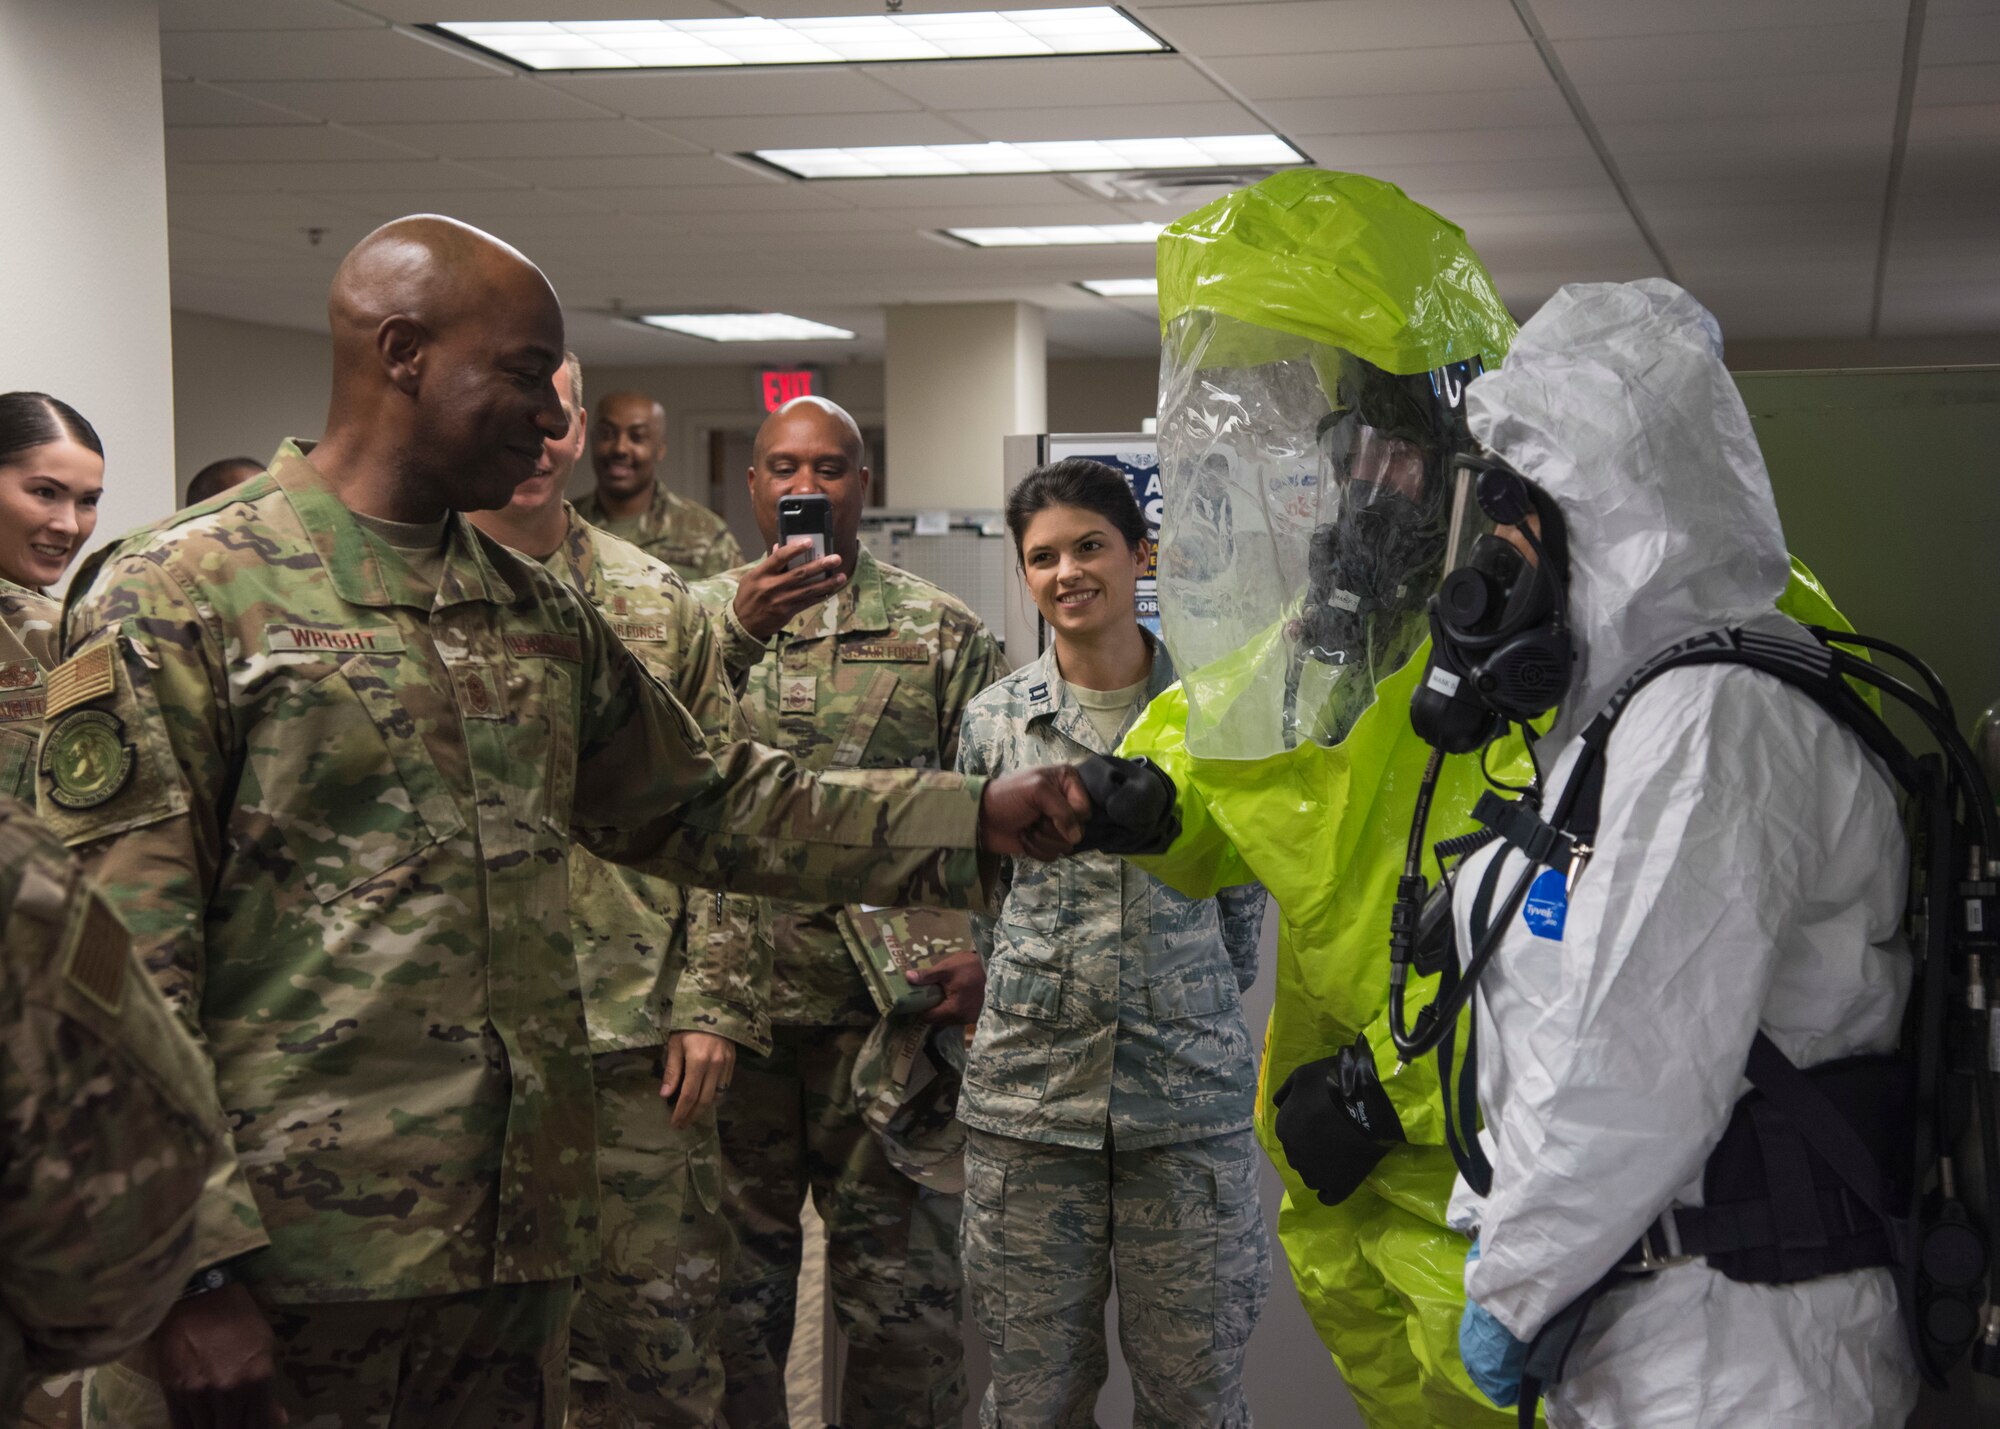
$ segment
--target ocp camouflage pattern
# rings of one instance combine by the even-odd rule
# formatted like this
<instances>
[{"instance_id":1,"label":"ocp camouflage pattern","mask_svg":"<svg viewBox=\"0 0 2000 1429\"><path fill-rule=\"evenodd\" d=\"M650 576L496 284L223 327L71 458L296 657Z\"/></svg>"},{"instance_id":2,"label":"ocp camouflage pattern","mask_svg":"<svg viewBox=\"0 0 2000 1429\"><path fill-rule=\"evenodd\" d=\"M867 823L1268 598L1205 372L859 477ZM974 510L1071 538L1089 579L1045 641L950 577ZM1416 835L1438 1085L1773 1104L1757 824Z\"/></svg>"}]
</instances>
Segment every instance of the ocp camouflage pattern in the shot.
<instances>
[{"instance_id":1,"label":"ocp camouflage pattern","mask_svg":"<svg viewBox=\"0 0 2000 1429\"><path fill-rule=\"evenodd\" d=\"M126 539L78 576L66 616L68 661L50 674L50 741L83 714L108 715L133 756L131 776L103 803L69 810L41 780L47 819L94 871L161 987L204 1041L235 1153L201 1209L200 1260L240 1257L239 1272L269 1302L413 1297L576 1275L595 1261L597 1200L590 1056L568 917L570 843L683 883L883 902L976 902L978 783L943 775L868 773L812 782L778 752L740 743L711 758L692 718L564 583L451 518L442 577L434 590L354 519L300 449L287 443L266 473L213 504Z\"/></svg>"},{"instance_id":2,"label":"ocp camouflage pattern","mask_svg":"<svg viewBox=\"0 0 2000 1429\"><path fill-rule=\"evenodd\" d=\"M592 1049L596 1052L661 1046L669 1030L699 1030L760 1050L770 1046L766 1009L770 963L769 941L756 936L756 901L715 891L684 889L577 849L571 856L570 909ZM564 542L545 564L593 604L627 648L688 710L713 746L749 733L723 663L709 613L670 567L615 536L589 525L572 507Z\"/></svg>"},{"instance_id":3,"label":"ocp camouflage pattern","mask_svg":"<svg viewBox=\"0 0 2000 1429\"><path fill-rule=\"evenodd\" d=\"M0 798L0 1118L0 1241L7 1246L0 1286L0 1422L12 1423L31 1380L113 1359L152 1332L195 1267L195 1212L223 1139L201 1058L133 957L131 939L108 905L82 878L73 857L20 803Z\"/></svg>"},{"instance_id":4,"label":"ocp camouflage pattern","mask_svg":"<svg viewBox=\"0 0 2000 1429\"><path fill-rule=\"evenodd\" d=\"M60 661L60 603L43 593L0 579L0 797L14 798L32 806L35 800L35 759L45 706L44 673Z\"/></svg>"},{"instance_id":5,"label":"ocp camouflage pattern","mask_svg":"<svg viewBox=\"0 0 2000 1429\"><path fill-rule=\"evenodd\" d=\"M627 541L654 558L665 562L690 583L725 571L744 562L743 552L723 517L707 508L670 491L656 480L648 507L636 516L613 519L604 510L594 490L578 502L577 510L584 520Z\"/></svg>"},{"instance_id":6,"label":"ocp camouflage pattern","mask_svg":"<svg viewBox=\"0 0 2000 1429\"><path fill-rule=\"evenodd\" d=\"M734 617L733 600L747 566L695 585L695 592L721 615L724 658L742 688L742 703L756 739L784 750L810 770L949 769L955 760L962 712L1000 670L997 643L970 607L926 580L876 559L863 547L851 581L835 598L798 614L767 646L749 634ZM772 899L765 907L767 929L775 947L771 1017L775 1024L872 1026L879 1013L855 958L872 956L846 943L835 907ZM961 933L960 946L971 947L969 926Z\"/></svg>"},{"instance_id":7,"label":"ocp camouflage pattern","mask_svg":"<svg viewBox=\"0 0 2000 1429\"><path fill-rule=\"evenodd\" d=\"M1215 1136L1251 1125L1258 1061L1243 1018L1239 994L1252 983L1267 895L1255 884L1225 890L1216 898L1190 899L1113 855L1085 854L1046 864L1010 861L1003 869L1000 916L971 920L988 973L985 1003L971 1051L958 1115L970 1126L993 1133L1078 1147L1132 1148ZM1110 752L1062 679L1051 651L976 698L966 713L957 759L960 770L990 775ZM1172 662L1155 641L1148 699L1174 682Z\"/></svg>"}]
</instances>

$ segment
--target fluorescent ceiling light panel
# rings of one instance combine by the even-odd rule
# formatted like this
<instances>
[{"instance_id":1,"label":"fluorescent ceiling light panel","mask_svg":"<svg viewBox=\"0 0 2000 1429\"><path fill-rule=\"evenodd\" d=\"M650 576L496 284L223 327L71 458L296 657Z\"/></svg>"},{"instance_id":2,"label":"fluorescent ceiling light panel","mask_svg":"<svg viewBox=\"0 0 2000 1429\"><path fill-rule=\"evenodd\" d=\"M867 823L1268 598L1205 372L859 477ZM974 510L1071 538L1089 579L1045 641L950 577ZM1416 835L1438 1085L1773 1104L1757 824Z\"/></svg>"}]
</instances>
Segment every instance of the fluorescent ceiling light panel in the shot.
<instances>
[{"instance_id":1,"label":"fluorescent ceiling light panel","mask_svg":"<svg viewBox=\"0 0 2000 1429\"><path fill-rule=\"evenodd\" d=\"M958 60L975 58L1160 52L1168 46L1114 7L906 14L893 13L793 18L736 17L681 20L442 22L431 28L536 70L689 68Z\"/></svg>"},{"instance_id":2,"label":"fluorescent ceiling light panel","mask_svg":"<svg viewBox=\"0 0 2000 1429\"><path fill-rule=\"evenodd\" d=\"M1157 278L1124 278L1100 280L1084 280L1078 285L1086 290L1101 296L1111 298L1156 297L1158 290Z\"/></svg>"},{"instance_id":3,"label":"fluorescent ceiling light panel","mask_svg":"<svg viewBox=\"0 0 2000 1429\"><path fill-rule=\"evenodd\" d=\"M638 321L651 326L715 342L763 342L853 340L853 331L782 313L697 313L693 314L652 314L639 316Z\"/></svg>"},{"instance_id":4,"label":"fluorescent ceiling light panel","mask_svg":"<svg viewBox=\"0 0 2000 1429\"><path fill-rule=\"evenodd\" d=\"M1153 223L1130 224L952 228L944 230L947 235L977 247L1016 247L1154 243L1164 230L1164 225Z\"/></svg>"},{"instance_id":5,"label":"fluorescent ceiling light panel","mask_svg":"<svg viewBox=\"0 0 2000 1429\"><path fill-rule=\"evenodd\" d=\"M1227 136L1043 142L757 150L754 157L804 179L956 176L1296 165L1307 160L1284 139L1271 133Z\"/></svg>"}]
</instances>

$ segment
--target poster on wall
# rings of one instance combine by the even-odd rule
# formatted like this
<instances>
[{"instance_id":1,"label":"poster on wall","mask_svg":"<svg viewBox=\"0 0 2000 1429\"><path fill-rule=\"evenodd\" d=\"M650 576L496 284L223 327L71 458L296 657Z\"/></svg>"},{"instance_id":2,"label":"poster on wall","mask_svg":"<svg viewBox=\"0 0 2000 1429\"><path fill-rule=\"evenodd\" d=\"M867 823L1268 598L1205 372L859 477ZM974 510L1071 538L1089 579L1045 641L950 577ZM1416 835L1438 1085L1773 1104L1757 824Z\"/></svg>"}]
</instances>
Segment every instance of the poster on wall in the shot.
<instances>
[{"instance_id":1,"label":"poster on wall","mask_svg":"<svg viewBox=\"0 0 2000 1429\"><path fill-rule=\"evenodd\" d=\"M1072 458L1086 458L1107 464L1124 474L1145 517L1151 550L1147 568L1137 585L1135 596L1136 614L1141 624L1157 635L1160 629L1157 583L1158 544L1164 505L1156 440L1152 435L1130 434L1053 435L1048 438L1046 460L1052 462Z\"/></svg>"}]
</instances>

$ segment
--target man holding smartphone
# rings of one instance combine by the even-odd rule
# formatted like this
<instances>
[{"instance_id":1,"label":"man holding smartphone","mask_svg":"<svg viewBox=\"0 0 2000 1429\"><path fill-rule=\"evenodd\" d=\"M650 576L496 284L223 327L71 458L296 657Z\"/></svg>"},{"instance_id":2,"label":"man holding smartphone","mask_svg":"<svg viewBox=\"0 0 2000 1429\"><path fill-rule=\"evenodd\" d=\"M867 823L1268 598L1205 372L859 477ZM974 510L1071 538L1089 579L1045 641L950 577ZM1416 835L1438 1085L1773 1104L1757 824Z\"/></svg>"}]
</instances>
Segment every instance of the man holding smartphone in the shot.
<instances>
[{"instance_id":1,"label":"man holding smartphone","mask_svg":"<svg viewBox=\"0 0 2000 1429\"><path fill-rule=\"evenodd\" d=\"M742 1244L725 1296L726 1418L733 1429L784 1429L784 1383L802 1244L799 1214L808 1189L827 1228L829 1288L850 1347L839 1423L846 1429L911 1429L958 1424L965 1399L959 1322L958 1197L924 1189L897 1170L864 1119L853 1085L856 1065L880 1014L848 941L861 920L841 918L841 908L770 900L764 917L775 942L770 1056L739 1055L731 1096L719 1109L727 1213ZM860 546L858 530L870 480L861 433L844 409L809 396L783 406L759 430L747 479L767 556L695 586L696 593L722 613L724 659L739 684L754 738L786 751L810 770L953 767L962 710L1000 670L995 640L969 607L925 580L877 561ZM918 977L943 989L931 1020L961 1024L977 1016L985 980L965 924L958 951ZM826 556L813 558L812 533L823 535Z\"/></svg>"}]
</instances>

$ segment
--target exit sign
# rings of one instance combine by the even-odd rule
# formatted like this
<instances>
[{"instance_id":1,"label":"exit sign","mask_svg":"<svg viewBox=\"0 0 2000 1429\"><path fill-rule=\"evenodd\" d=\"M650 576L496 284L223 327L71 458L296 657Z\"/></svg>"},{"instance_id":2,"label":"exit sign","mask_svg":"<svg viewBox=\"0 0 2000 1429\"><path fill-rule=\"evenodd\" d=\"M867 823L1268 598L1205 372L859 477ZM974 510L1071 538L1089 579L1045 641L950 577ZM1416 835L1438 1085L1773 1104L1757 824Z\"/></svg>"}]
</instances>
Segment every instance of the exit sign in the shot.
<instances>
[{"instance_id":1,"label":"exit sign","mask_svg":"<svg viewBox=\"0 0 2000 1429\"><path fill-rule=\"evenodd\" d=\"M759 394L763 409L768 413L776 411L786 403L800 397L822 394L822 376L820 370L814 367L758 369Z\"/></svg>"}]
</instances>

